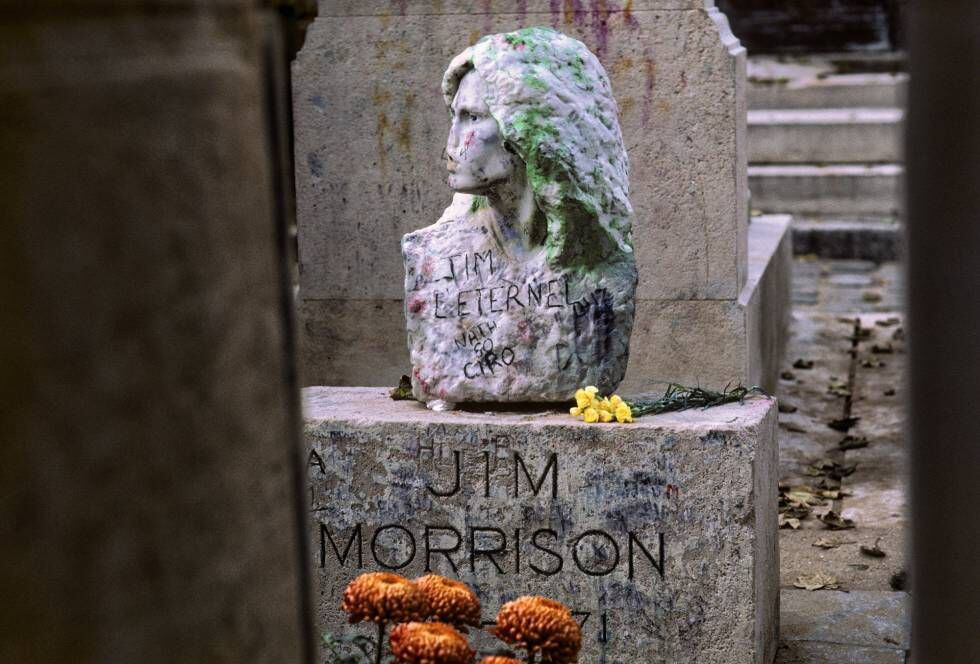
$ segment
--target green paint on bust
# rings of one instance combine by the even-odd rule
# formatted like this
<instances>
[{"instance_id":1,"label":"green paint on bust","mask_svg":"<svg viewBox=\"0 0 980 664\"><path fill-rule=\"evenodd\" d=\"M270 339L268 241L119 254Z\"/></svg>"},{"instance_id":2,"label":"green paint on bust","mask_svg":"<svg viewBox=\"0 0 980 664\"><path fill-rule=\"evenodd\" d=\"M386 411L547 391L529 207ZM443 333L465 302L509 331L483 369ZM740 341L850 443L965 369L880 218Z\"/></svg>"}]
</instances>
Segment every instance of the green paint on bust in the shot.
<instances>
[{"instance_id":1,"label":"green paint on bust","mask_svg":"<svg viewBox=\"0 0 980 664\"><path fill-rule=\"evenodd\" d=\"M482 209L490 207L489 202L486 196L474 196L470 208L470 212L477 212Z\"/></svg>"}]
</instances>

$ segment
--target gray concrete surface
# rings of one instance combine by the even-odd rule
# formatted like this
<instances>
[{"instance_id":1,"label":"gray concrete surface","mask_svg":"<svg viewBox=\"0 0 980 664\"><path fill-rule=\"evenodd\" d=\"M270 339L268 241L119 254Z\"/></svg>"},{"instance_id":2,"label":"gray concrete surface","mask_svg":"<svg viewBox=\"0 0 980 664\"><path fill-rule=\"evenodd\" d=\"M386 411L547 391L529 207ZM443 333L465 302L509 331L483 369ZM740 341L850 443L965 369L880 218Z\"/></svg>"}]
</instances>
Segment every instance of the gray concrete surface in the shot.
<instances>
[{"instance_id":1,"label":"gray concrete surface","mask_svg":"<svg viewBox=\"0 0 980 664\"><path fill-rule=\"evenodd\" d=\"M780 532L781 574L781 645L777 661L782 664L830 662L904 663L908 654L908 597L901 576L908 568L908 536L907 451L904 439L905 352L902 277L897 264L847 260L822 260L802 256L794 262L794 309L790 342L777 395L780 402L780 479L784 484L815 486L821 483L841 493L801 520L799 529L784 528ZM793 587L799 577L816 573L834 577L840 589L808 591ZM849 530L829 530L817 516L831 509L855 523ZM814 466L829 461L854 471L838 479L816 475ZM847 416L859 418L847 433L829 428L830 421ZM846 435L866 440L866 446L842 451L839 445ZM885 556L872 557L861 550L877 545ZM793 368L796 361L814 362L812 368ZM816 545L829 540L837 546L826 548Z\"/></svg>"}]
</instances>

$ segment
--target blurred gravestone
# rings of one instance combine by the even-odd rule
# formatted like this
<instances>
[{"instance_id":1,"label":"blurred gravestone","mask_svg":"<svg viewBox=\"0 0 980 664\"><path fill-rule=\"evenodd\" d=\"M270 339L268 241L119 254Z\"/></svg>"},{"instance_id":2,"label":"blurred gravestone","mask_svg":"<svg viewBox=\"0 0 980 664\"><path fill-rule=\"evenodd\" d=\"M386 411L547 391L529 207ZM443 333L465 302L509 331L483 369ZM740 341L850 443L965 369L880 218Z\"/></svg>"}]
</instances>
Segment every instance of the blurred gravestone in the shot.
<instances>
[{"instance_id":1,"label":"blurred gravestone","mask_svg":"<svg viewBox=\"0 0 980 664\"><path fill-rule=\"evenodd\" d=\"M5 216L0 228L0 326L4 330L0 349L1 509L4 534L0 541L0 662L228 662L312 662L296 506L297 426L285 293L276 241L264 72L265 24L251 2L97 2L49 1L21 4L0 19L0 194Z\"/></svg>"}]
</instances>

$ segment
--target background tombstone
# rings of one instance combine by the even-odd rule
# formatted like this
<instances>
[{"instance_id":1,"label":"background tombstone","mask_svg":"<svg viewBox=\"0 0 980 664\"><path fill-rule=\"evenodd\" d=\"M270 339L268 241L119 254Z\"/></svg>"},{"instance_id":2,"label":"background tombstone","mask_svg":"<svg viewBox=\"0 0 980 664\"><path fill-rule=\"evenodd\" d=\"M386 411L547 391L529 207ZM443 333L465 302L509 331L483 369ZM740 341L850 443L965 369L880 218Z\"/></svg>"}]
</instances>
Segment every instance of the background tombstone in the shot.
<instances>
[{"instance_id":1,"label":"background tombstone","mask_svg":"<svg viewBox=\"0 0 980 664\"><path fill-rule=\"evenodd\" d=\"M748 222L745 105L745 53L710 0L642 0L594 4L532 0L474 0L448 3L440 0L324 0L296 62L293 77L300 276L300 328L302 380L305 384L390 385L410 369L405 340L399 241L404 233L434 223L450 200L442 154L449 125L438 85L450 58L482 35L535 25L550 25L586 43L599 56L611 78L630 160L639 283L630 364L623 391L650 389L652 381L669 380L723 387L729 380L773 384L787 318L789 246L785 219Z\"/></svg>"},{"instance_id":2,"label":"background tombstone","mask_svg":"<svg viewBox=\"0 0 980 664\"><path fill-rule=\"evenodd\" d=\"M279 248L272 164L274 128L265 60L277 58L263 14L246 0L143 2L48 0L8 7L0 20L0 196L5 210L0 230L0 367L0 524L1 661L46 663L313 662L303 541L298 512L298 407L290 339L288 281Z\"/></svg>"}]
</instances>

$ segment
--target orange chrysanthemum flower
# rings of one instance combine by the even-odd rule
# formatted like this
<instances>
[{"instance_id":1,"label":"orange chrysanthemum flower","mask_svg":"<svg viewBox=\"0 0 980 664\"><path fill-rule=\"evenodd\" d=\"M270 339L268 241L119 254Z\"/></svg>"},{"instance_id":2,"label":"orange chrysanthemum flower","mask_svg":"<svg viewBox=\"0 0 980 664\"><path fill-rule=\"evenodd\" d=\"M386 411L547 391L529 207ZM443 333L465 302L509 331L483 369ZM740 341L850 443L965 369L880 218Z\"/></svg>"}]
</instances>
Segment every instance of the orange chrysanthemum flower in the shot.
<instances>
[{"instance_id":1,"label":"orange chrysanthemum flower","mask_svg":"<svg viewBox=\"0 0 980 664\"><path fill-rule=\"evenodd\" d=\"M553 664L566 664L576 662L581 645L581 629L568 608L556 601L536 596L524 596L503 605L498 614L494 633L504 642L527 651L541 654L541 662Z\"/></svg>"},{"instance_id":2,"label":"orange chrysanthemum flower","mask_svg":"<svg viewBox=\"0 0 980 664\"><path fill-rule=\"evenodd\" d=\"M422 577L414 581L425 597L429 618L455 625L467 625L479 627L481 620L481 603L470 587L461 582L433 574Z\"/></svg>"},{"instance_id":3,"label":"orange chrysanthemum flower","mask_svg":"<svg viewBox=\"0 0 980 664\"><path fill-rule=\"evenodd\" d=\"M391 649L397 664L471 664L476 653L470 648L465 637L450 625L437 622L425 623L411 622L396 625L391 634L390 639Z\"/></svg>"},{"instance_id":4,"label":"orange chrysanthemum flower","mask_svg":"<svg viewBox=\"0 0 980 664\"><path fill-rule=\"evenodd\" d=\"M481 660L480 664L522 664L520 661L509 657L501 656L488 656Z\"/></svg>"},{"instance_id":5,"label":"orange chrysanthemum flower","mask_svg":"<svg viewBox=\"0 0 980 664\"><path fill-rule=\"evenodd\" d=\"M352 623L367 621L378 623L403 622L422 619L426 614L426 604L424 596L414 583L397 574L383 572L364 573L351 582L344 591L341 607L348 615L348 619Z\"/></svg>"}]
</instances>

